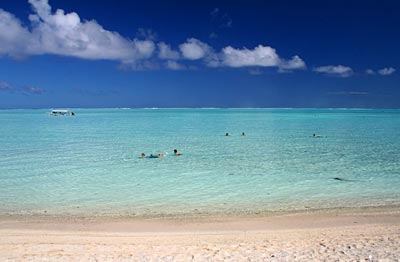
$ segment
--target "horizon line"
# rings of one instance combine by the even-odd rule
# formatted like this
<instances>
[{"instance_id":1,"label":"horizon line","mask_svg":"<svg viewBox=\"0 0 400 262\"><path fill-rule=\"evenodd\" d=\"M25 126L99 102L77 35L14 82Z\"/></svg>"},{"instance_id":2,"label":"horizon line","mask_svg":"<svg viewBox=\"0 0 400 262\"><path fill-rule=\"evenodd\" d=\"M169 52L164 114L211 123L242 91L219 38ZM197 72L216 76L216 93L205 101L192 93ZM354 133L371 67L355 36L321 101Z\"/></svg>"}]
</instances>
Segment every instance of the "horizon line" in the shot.
<instances>
[{"instance_id":1,"label":"horizon line","mask_svg":"<svg viewBox=\"0 0 400 262\"><path fill-rule=\"evenodd\" d=\"M287 110L294 109L305 109L316 110L320 109L333 110L400 110L400 108L376 108L372 107L368 108L368 107L364 108L360 107L51 107L47 108L47 107L30 108L0 108L0 110L43 110L66 109L109 109L132 110L147 110L170 109L211 109L209 110L216 109L289 109Z\"/></svg>"}]
</instances>

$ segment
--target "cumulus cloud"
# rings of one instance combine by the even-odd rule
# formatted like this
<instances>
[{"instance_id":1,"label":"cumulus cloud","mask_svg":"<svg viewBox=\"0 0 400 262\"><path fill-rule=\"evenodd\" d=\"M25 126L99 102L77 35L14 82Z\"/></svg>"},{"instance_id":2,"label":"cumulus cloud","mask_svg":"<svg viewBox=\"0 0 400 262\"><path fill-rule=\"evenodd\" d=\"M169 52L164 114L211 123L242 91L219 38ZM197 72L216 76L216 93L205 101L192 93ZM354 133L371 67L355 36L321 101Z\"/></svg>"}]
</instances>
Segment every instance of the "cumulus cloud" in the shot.
<instances>
[{"instance_id":1,"label":"cumulus cloud","mask_svg":"<svg viewBox=\"0 0 400 262\"><path fill-rule=\"evenodd\" d=\"M353 69L347 66L339 65L335 66L331 65L327 66L315 67L313 70L313 71L324 74L329 75L343 77L348 77L352 75L353 75L354 72Z\"/></svg>"},{"instance_id":2,"label":"cumulus cloud","mask_svg":"<svg viewBox=\"0 0 400 262\"><path fill-rule=\"evenodd\" d=\"M172 60L168 60L165 65L166 67L167 68L173 70L183 70L187 68L183 65L177 62Z\"/></svg>"},{"instance_id":3,"label":"cumulus cloud","mask_svg":"<svg viewBox=\"0 0 400 262\"><path fill-rule=\"evenodd\" d=\"M252 67L256 66L263 67L278 67L280 72L287 72L292 70L301 69L305 69L306 65L304 61L297 55L293 56L290 60L280 58L275 49L268 46L259 45L253 49L242 48L240 49L234 48L230 46L223 48L221 53L219 56L221 66L225 66L237 68L240 67Z\"/></svg>"},{"instance_id":4,"label":"cumulus cloud","mask_svg":"<svg viewBox=\"0 0 400 262\"><path fill-rule=\"evenodd\" d=\"M306 65L305 63L299 56L295 55L290 60L286 60L282 59L279 65L279 72L289 72L293 70L300 69L306 69Z\"/></svg>"},{"instance_id":5,"label":"cumulus cloud","mask_svg":"<svg viewBox=\"0 0 400 262\"><path fill-rule=\"evenodd\" d=\"M239 48L228 46L217 52L208 44L195 38L189 38L175 50L165 42L154 42L158 37L154 32L148 29L138 29L138 38L130 39L121 35L117 32L107 30L94 20L84 20L75 12L68 13L61 9L52 10L48 0L28 0L32 8L32 13L29 17L29 25L25 25L11 13L0 9L0 56L9 56L15 58L22 58L27 56L48 54L53 55L67 56L91 60L111 60L121 62L120 68L127 70L150 70L164 68L175 70L192 68L194 63L202 62L209 67L278 67L280 72L306 68L305 62L297 55L288 60L279 57L275 49L269 46L259 45L253 49ZM209 14L216 19L225 22L227 27L231 26L231 19L217 8ZM216 32L209 37L217 37Z\"/></svg>"},{"instance_id":6,"label":"cumulus cloud","mask_svg":"<svg viewBox=\"0 0 400 262\"><path fill-rule=\"evenodd\" d=\"M32 52L34 50L29 50L31 45L32 39L31 33L27 29L23 27L20 21L12 14L0 9L0 55L9 55L15 58L23 56L28 52Z\"/></svg>"},{"instance_id":7,"label":"cumulus cloud","mask_svg":"<svg viewBox=\"0 0 400 262\"><path fill-rule=\"evenodd\" d=\"M213 52L212 48L207 44L197 39L193 38L189 38L186 42L178 46L184 58L190 60L196 60L204 58Z\"/></svg>"},{"instance_id":8,"label":"cumulus cloud","mask_svg":"<svg viewBox=\"0 0 400 262\"><path fill-rule=\"evenodd\" d=\"M157 46L158 46L158 57L161 59L170 59L175 60L180 58L180 55L178 51L175 51L171 49L170 45L167 44L163 42L159 42Z\"/></svg>"},{"instance_id":9,"label":"cumulus cloud","mask_svg":"<svg viewBox=\"0 0 400 262\"><path fill-rule=\"evenodd\" d=\"M29 16L31 27L27 27L21 24L21 22L11 14L3 10L0 10L0 55L7 55L12 57L16 57L45 54L51 54L76 57L86 59L99 60L103 59L120 61L124 63L128 63L147 58L151 56L155 48L153 41L149 40L128 39L121 36L119 33L106 30L94 20L86 21L82 21L77 13L73 12L69 13L65 13L63 9L57 9L53 14L47 0L29 0L34 13Z\"/></svg>"},{"instance_id":10,"label":"cumulus cloud","mask_svg":"<svg viewBox=\"0 0 400 262\"><path fill-rule=\"evenodd\" d=\"M226 66L233 67L258 66L268 67L271 66L278 66L280 62L279 56L276 52L276 50L268 46L259 45L252 50L245 48L240 49L236 49L230 46L228 46L222 49L222 64Z\"/></svg>"},{"instance_id":11,"label":"cumulus cloud","mask_svg":"<svg viewBox=\"0 0 400 262\"><path fill-rule=\"evenodd\" d=\"M393 74L396 70L395 68L389 67L390 68L385 68L378 70L378 72L380 75L384 75L384 76Z\"/></svg>"}]
</instances>

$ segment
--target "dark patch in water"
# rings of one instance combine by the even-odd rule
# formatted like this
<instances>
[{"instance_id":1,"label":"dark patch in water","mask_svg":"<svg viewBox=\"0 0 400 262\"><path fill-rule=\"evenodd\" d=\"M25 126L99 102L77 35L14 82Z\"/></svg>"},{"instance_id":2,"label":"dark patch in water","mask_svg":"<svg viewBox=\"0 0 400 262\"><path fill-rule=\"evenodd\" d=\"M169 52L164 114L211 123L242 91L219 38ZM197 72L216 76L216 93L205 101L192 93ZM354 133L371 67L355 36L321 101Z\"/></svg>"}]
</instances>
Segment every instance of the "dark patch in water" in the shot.
<instances>
[{"instance_id":1,"label":"dark patch in water","mask_svg":"<svg viewBox=\"0 0 400 262\"><path fill-rule=\"evenodd\" d=\"M344 179L336 177L332 179L335 179L333 180L344 181Z\"/></svg>"},{"instance_id":2,"label":"dark patch in water","mask_svg":"<svg viewBox=\"0 0 400 262\"><path fill-rule=\"evenodd\" d=\"M332 178L335 180L345 182L354 182L354 180L346 179L338 177L334 177L336 178Z\"/></svg>"}]
</instances>

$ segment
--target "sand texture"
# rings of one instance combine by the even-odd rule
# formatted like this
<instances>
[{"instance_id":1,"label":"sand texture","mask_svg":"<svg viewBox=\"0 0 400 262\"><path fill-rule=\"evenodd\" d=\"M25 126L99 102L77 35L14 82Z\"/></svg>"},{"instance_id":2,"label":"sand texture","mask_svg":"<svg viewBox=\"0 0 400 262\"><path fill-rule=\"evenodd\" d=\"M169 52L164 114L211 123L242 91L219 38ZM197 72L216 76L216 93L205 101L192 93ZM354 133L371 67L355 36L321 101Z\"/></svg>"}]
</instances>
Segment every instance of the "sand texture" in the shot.
<instances>
[{"instance_id":1,"label":"sand texture","mask_svg":"<svg viewBox=\"0 0 400 262\"><path fill-rule=\"evenodd\" d=\"M43 219L35 220L29 219L3 218L0 223L0 261L7 261L400 261L400 213L352 214L316 214L247 218L224 218L193 220L142 220L120 219L91 220L83 219L71 220Z\"/></svg>"}]
</instances>

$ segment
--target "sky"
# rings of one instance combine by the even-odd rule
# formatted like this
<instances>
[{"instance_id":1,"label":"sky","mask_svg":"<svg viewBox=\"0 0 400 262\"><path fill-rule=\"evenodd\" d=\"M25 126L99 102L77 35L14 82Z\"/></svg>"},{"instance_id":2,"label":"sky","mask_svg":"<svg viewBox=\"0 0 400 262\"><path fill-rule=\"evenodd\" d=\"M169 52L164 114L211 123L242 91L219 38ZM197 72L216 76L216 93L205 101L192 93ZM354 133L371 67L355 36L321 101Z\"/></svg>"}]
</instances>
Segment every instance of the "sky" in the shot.
<instances>
[{"instance_id":1,"label":"sky","mask_svg":"<svg viewBox=\"0 0 400 262\"><path fill-rule=\"evenodd\" d=\"M281 1L157 1L99 0L95 1L71 0L1 0L0 5L0 108L95 108L128 107L136 108L151 107L262 107L319 108L400 108L400 1L371 0Z\"/></svg>"}]
</instances>

